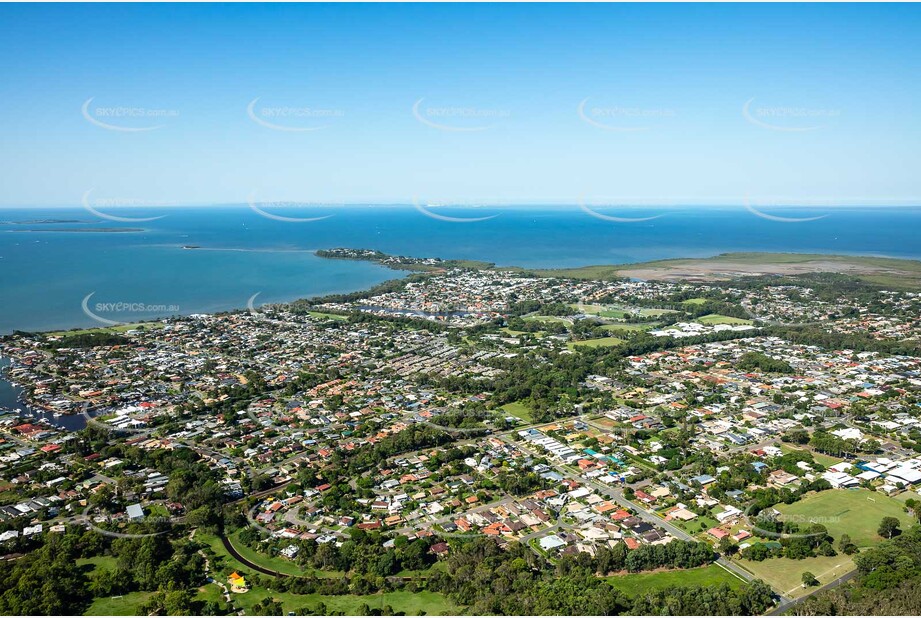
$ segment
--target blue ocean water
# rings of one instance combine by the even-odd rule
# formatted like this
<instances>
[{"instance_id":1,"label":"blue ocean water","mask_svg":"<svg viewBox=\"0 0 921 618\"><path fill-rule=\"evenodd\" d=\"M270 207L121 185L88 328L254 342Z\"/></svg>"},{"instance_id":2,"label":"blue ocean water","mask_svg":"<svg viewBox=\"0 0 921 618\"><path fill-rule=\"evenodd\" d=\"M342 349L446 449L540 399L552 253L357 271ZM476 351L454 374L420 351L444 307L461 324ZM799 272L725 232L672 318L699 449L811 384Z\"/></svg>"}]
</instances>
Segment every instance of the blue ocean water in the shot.
<instances>
[{"instance_id":1,"label":"blue ocean water","mask_svg":"<svg viewBox=\"0 0 921 618\"><path fill-rule=\"evenodd\" d=\"M921 207L846 207L761 209L769 215L763 218L743 207L709 207L596 209L597 217L577 207L432 208L426 213L412 206L353 206L276 209L269 214L288 218L329 216L319 221L293 222L263 215L246 206L117 209L112 215L163 218L139 223L109 221L82 209L0 209L0 332L98 326L83 310L84 298L92 312L114 321L135 321L174 313L189 314L241 308L258 292L254 304L358 290L401 274L369 263L319 259L312 252L317 249L337 247L372 248L395 254L488 260L499 264L539 267L626 263L677 257L702 257L737 251L808 252L921 258ZM653 219L630 222L611 220L610 216ZM794 223L770 218L823 218ZM87 231L99 229L136 229L127 232ZM50 224L46 220L78 220Z\"/></svg>"}]
</instances>

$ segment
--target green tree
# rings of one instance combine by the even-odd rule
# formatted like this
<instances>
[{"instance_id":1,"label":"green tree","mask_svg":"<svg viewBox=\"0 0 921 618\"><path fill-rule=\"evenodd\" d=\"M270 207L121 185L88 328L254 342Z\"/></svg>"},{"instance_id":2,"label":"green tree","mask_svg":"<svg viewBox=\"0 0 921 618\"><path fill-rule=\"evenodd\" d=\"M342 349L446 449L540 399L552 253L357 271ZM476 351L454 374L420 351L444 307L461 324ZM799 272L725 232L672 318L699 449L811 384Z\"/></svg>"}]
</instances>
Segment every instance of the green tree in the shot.
<instances>
[{"instance_id":1,"label":"green tree","mask_svg":"<svg viewBox=\"0 0 921 618\"><path fill-rule=\"evenodd\" d=\"M878 529L878 534L883 537L889 539L901 533L900 526L900 521L894 517L888 516L883 518Z\"/></svg>"}]
</instances>

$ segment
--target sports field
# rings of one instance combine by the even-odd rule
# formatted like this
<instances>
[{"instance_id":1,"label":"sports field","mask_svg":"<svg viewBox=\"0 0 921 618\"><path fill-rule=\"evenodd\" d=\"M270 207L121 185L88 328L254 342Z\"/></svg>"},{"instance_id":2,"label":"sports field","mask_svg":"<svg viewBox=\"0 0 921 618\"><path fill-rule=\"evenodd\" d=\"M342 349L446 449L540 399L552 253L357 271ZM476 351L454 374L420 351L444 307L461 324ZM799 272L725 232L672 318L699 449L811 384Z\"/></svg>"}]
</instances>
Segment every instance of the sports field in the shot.
<instances>
[{"instance_id":1,"label":"sports field","mask_svg":"<svg viewBox=\"0 0 921 618\"><path fill-rule=\"evenodd\" d=\"M882 540L876 533L882 518L889 516L895 517L903 521L903 528L913 523L911 517L905 513L901 502L877 492L861 489L851 490L828 490L808 495L799 501L789 505L777 505L777 510L784 514L784 518L808 525L810 521L822 523L836 540L845 532L859 548L872 546Z\"/></svg>"},{"instance_id":2,"label":"sports field","mask_svg":"<svg viewBox=\"0 0 921 618\"><path fill-rule=\"evenodd\" d=\"M808 571L814 574L821 584L826 584L857 568L851 557L840 553L836 556L808 558L800 560L785 558L772 558L760 562L744 560L735 560L735 562L785 595L794 598L801 596L810 592L815 589L807 589L802 587L802 573Z\"/></svg>"}]
</instances>

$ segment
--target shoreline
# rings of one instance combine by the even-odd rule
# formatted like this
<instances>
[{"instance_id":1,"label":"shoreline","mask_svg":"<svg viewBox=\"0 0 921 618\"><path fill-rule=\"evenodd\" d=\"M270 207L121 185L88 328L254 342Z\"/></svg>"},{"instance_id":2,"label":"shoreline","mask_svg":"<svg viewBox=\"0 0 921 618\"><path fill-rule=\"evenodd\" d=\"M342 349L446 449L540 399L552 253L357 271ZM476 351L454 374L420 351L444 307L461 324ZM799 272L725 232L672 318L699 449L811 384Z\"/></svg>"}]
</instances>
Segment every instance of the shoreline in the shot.
<instances>
[{"instance_id":1,"label":"shoreline","mask_svg":"<svg viewBox=\"0 0 921 618\"><path fill-rule=\"evenodd\" d=\"M366 248L340 248L305 250L278 250L170 245L176 249L188 251L290 252L311 253L320 258L332 260L365 261L403 274L378 284L404 280L408 277L434 275L452 268L513 272L544 278L567 278L591 280L612 280L617 279L704 282L719 282L758 276L800 276L812 273L833 273L856 278L871 284L886 286L880 279L887 279L894 289L921 289L921 260L875 256L789 252L723 252L704 258L670 258L643 262L616 264L602 264L555 268L528 268L511 265L505 266L486 261L425 257L397 256ZM306 297L297 295L271 304L303 303L338 295L359 294L373 290L373 287ZM26 332L49 333L89 330L105 330L112 327L79 324L74 326L58 326ZM122 326L166 319L177 316L172 314L159 317L149 317L133 322L125 322ZM246 311L246 304L210 313L216 315ZM191 309L188 314L180 313L180 317L209 312ZM13 328L1 337L21 329Z\"/></svg>"}]
</instances>

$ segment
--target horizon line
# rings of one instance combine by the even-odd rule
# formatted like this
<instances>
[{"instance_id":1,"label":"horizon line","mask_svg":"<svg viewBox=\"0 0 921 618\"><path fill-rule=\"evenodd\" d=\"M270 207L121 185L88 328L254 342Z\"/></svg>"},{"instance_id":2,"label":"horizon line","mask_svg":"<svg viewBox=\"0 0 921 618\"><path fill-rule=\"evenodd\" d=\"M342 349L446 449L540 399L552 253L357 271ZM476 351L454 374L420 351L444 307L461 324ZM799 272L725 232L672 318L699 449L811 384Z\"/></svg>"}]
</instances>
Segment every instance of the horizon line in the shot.
<instances>
[{"instance_id":1,"label":"horizon line","mask_svg":"<svg viewBox=\"0 0 921 618\"><path fill-rule=\"evenodd\" d=\"M319 199L304 201L286 199L232 202L172 202L152 200L147 204L132 200L128 203L98 204L94 206L110 209L248 208L255 204L281 209L355 207L457 208L528 208L535 209L558 208L579 208L588 205L598 208L696 208L735 207L744 209L753 205L770 208L809 208L828 207L837 208L878 206L883 207L921 207L921 199L903 200L857 198L844 200L822 200L814 198L807 200L779 198L757 198L738 202L718 200L694 201L668 200L649 202L636 198L627 198L620 202L613 200L587 199L576 201L554 201L519 200L497 201L464 199L427 202L422 200L368 201L348 201L329 199ZM86 210L85 204L0 204L0 210L37 210L41 209Z\"/></svg>"}]
</instances>

